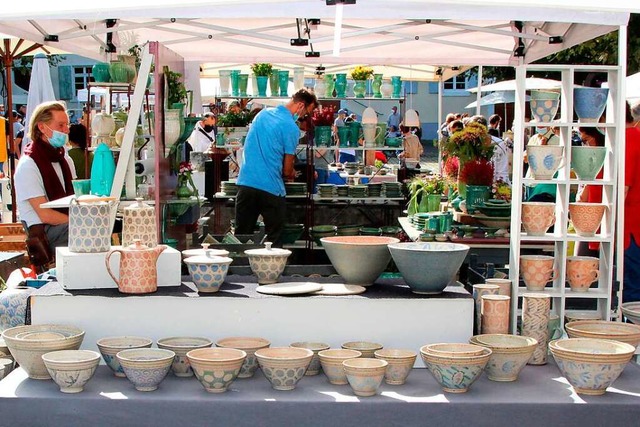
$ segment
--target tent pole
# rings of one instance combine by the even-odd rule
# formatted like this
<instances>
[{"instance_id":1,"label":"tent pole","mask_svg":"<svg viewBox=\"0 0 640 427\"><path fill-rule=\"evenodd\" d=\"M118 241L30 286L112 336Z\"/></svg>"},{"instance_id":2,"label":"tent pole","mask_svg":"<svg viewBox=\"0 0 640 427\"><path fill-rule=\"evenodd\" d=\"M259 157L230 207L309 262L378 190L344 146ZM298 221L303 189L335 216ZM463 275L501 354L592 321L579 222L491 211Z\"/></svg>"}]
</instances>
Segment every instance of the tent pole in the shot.
<instances>
[{"instance_id":1,"label":"tent pole","mask_svg":"<svg viewBox=\"0 0 640 427\"><path fill-rule=\"evenodd\" d=\"M483 67L481 64L478 68L478 87L476 103L476 115L480 115L481 113L481 96L482 98L481 84L483 76Z\"/></svg>"},{"instance_id":2,"label":"tent pole","mask_svg":"<svg viewBox=\"0 0 640 427\"><path fill-rule=\"evenodd\" d=\"M444 121L443 114L443 78L442 73L438 78L438 98L437 102L438 116L438 126L442 125ZM442 176L442 152L440 142L442 136L439 128L437 132L438 159L439 172Z\"/></svg>"},{"instance_id":3,"label":"tent pole","mask_svg":"<svg viewBox=\"0 0 640 427\"><path fill-rule=\"evenodd\" d=\"M6 76L7 92L7 105L6 110L9 114L8 124L9 128L9 156L8 154L10 171L9 172L11 197L12 199L12 223L17 221L16 209L17 211L14 183L15 155L13 152L14 139L13 126L14 121L12 111L13 111L12 88L12 76L11 72L13 59L11 53L10 39L4 38L4 54L3 59Z\"/></svg>"}]
</instances>

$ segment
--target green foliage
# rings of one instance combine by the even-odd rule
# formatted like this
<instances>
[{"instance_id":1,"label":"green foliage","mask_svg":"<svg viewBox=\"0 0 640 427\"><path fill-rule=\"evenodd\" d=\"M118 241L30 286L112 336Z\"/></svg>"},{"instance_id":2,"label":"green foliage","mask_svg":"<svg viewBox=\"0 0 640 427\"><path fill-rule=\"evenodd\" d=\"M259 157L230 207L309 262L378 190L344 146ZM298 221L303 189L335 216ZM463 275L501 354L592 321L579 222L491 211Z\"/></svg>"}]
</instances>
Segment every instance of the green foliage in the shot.
<instances>
[{"instance_id":1,"label":"green foliage","mask_svg":"<svg viewBox=\"0 0 640 427\"><path fill-rule=\"evenodd\" d=\"M217 124L220 127L241 127L246 126L251 122L249 113L245 111L241 111L240 113L234 113L230 112L225 114L218 115Z\"/></svg>"},{"instance_id":2,"label":"green foliage","mask_svg":"<svg viewBox=\"0 0 640 427\"><path fill-rule=\"evenodd\" d=\"M20 73L21 75L26 76L30 75L33 64L34 56L24 56L19 59L15 60L13 64L13 68L14 72ZM49 63L50 67L55 67L62 61L66 59L66 57L62 55L47 55L47 59ZM0 72L4 71L4 63L0 61Z\"/></svg>"},{"instance_id":3,"label":"green foliage","mask_svg":"<svg viewBox=\"0 0 640 427\"><path fill-rule=\"evenodd\" d=\"M255 63L251 65L252 72L257 76L267 76L271 75L272 71L272 64L268 63Z\"/></svg>"},{"instance_id":4,"label":"green foliage","mask_svg":"<svg viewBox=\"0 0 640 427\"><path fill-rule=\"evenodd\" d=\"M164 66L163 71L168 87L167 100L169 105L176 103L184 103L187 98L187 92L186 88L184 84L181 80L182 74L169 70L168 66Z\"/></svg>"},{"instance_id":5,"label":"green foliage","mask_svg":"<svg viewBox=\"0 0 640 427\"><path fill-rule=\"evenodd\" d=\"M408 187L410 199L408 205L408 210L411 214L419 211L418 207L423 197L433 194L441 195L444 194L445 188L447 184L446 179L441 176L436 174L437 175L417 175L409 182Z\"/></svg>"}]
</instances>

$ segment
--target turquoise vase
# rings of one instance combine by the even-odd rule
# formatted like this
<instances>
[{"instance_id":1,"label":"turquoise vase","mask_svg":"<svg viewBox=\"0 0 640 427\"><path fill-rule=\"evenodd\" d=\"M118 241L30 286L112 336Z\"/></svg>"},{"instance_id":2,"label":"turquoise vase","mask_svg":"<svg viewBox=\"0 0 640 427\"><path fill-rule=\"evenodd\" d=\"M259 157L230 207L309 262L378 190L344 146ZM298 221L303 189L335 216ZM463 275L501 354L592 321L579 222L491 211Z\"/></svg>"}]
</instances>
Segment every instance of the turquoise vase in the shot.
<instances>
[{"instance_id":1,"label":"turquoise vase","mask_svg":"<svg viewBox=\"0 0 640 427\"><path fill-rule=\"evenodd\" d=\"M123 62L112 62L109 66L110 81L116 83L128 83L132 81L135 77L135 69L127 63Z\"/></svg>"},{"instance_id":2,"label":"turquoise vase","mask_svg":"<svg viewBox=\"0 0 640 427\"><path fill-rule=\"evenodd\" d=\"M246 97L248 96L247 92L248 82L248 74L239 74L238 77L238 86L239 96L242 97Z\"/></svg>"},{"instance_id":3,"label":"turquoise vase","mask_svg":"<svg viewBox=\"0 0 640 427\"><path fill-rule=\"evenodd\" d=\"M337 73L339 74L335 74L336 78L335 83L335 87L336 97L339 98L343 98L346 96L347 82L347 77L346 73Z\"/></svg>"},{"instance_id":4,"label":"turquoise vase","mask_svg":"<svg viewBox=\"0 0 640 427\"><path fill-rule=\"evenodd\" d=\"M374 99L375 98L382 98L381 88L382 82L382 74L374 74L372 85L372 90Z\"/></svg>"},{"instance_id":5,"label":"turquoise vase","mask_svg":"<svg viewBox=\"0 0 640 427\"><path fill-rule=\"evenodd\" d=\"M287 70L280 70L279 73L279 88L280 96L284 96L284 97L288 96L289 71Z\"/></svg>"},{"instance_id":6,"label":"turquoise vase","mask_svg":"<svg viewBox=\"0 0 640 427\"><path fill-rule=\"evenodd\" d=\"M441 195L439 194L428 194L426 198L427 198L428 213L429 212L436 212L440 211Z\"/></svg>"},{"instance_id":7,"label":"turquoise vase","mask_svg":"<svg viewBox=\"0 0 640 427\"><path fill-rule=\"evenodd\" d=\"M393 76L391 77L391 81L393 88L392 97L395 98L400 98L401 96L402 81L400 76Z\"/></svg>"},{"instance_id":8,"label":"turquoise vase","mask_svg":"<svg viewBox=\"0 0 640 427\"><path fill-rule=\"evenodd\" d=\"M465 201L466 199L467 212L470 214L475 214L477 206L482 204L490 198L491 192L491 186L467 185L466 188L466 194Z\"/></svg>"},{"instance_id":9,"label":"turquoise vase","mask_svg":"<svg viewBox=\"0 0 640 427\"><path fill-rule=\"evenodd\" d=\"M275 69L272 69L272 71L269 77L269 83L271 95L273 97L279 96L279 70Z\"/></svg>"},{"instance_id":10,"label":"turquoise vase","mask_svg":"<svg viewBox=\"0 0 640 427\"><path fill-rule=\"evenodd\" d=\"M256 76L258 95L260 97L266 97L267 87L268 82L270 77L266 76Z\"/></svg>"},{"instance_id":11,"label":"turquoise vase","mask_svg":"<svg viewBox=\"0 0 640 427\"><path fill-rule=\"evenodd\" d=\"M358 142L362 135L362 126L360 122L352 122L348 123L349 130L349 147L357 147L359 146Z\"/></svg>"},{"instance_id":12,"label":"turquoise vase","mask_svg":"<svg viewBox=\"0 0 640 427\"><path fill-rule=\"evenodd\" d=\"M110 196L114 179L116 166L113 154L108 146L104 143L100 143L95 151L91 169L91 194L98 196Z\"/></svg>"},{"instance_id":13,"label":"turquoise vase","mask_svg":"<svg viewBox=\"0 0 640 427\"><path fill-rule=\"evenodd\" d=\"M109 72L110 66L106 63L100 63L100 62L93 65L92 70L92 75L95 82L101 83L110 81L110 76Z\"/></svg>"},{"instance_id":14,"label":"turquoise vase","mask_svg":"<svg viewBox=\"0 0 640 427\"><path fill-rule=\"evenodd\" d=\"M319 147L328 147L331 143L331 126L315 126L314 133L315 145Z\"/></svg>"},{"instance_id":15,"label":"turquoise vase","mask_svg":"<svg viewBox=\"0 0 640 427\"><path fill-rule=\"evenodd\" d=\"M355 80L355 84L353 89L354 93L355 98L363 98L365 97L366 89L366 80Z\"/></svg>"},{"instance_id":16,"label":"turquoise vase","mask_svg":"<svg viewBox=\"0 0 640 427\"><path fill-rule=\"evenodd\" d=\"M335 87L334 76L333 74L325 74L324 78L325 86L325 98L331 98L333 97L334 87Z\"/></svg>"},{"instance_id":17,"label":"turquoise vase","mask_svg":"<svg viewBox=\"0 0 640 427\"><path fill-rule=\"evenodd\" d=\"M349 146L349 142L350 128L346 126L340 126L342 127L337 127L337 131L339 140L339 146L342 147L347 147Z\"/></svg>"},{"instance_id":18,"label":"turquoise vase","mask_svg":"<svg viewBox=\"0 0 640 427\"><path fill-rule=\"evenodd\" d=\"M239 86L239 80L240 70L231 70L230 75L232 94L232 96L236 97L240 95Z\"/></svg>"}]
</instances>

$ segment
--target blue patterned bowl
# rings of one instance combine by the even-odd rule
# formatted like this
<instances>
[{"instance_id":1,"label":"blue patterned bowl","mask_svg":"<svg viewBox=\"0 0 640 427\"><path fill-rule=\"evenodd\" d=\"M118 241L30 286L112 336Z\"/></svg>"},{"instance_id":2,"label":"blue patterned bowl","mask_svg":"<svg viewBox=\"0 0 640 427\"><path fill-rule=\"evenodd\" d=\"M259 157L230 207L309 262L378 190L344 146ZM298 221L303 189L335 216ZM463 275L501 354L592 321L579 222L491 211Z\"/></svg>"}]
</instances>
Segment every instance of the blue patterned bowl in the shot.
<instances>
[{"instance_id":1,"label":"blue patterned bowl","mask_svg":"<svg viewBox=\"0 0 640 427\"><path fill-rule=\"evenodd\" d=\"M270 346L270 341L262 338L254 337L230 337L219 340L215 343L217 347L238 349L246 352L247 356L238 375L239 378L248 378L253 376L258 367L258 362L255 355L256 351Z\"/></svg>"},{"instance_id":2,"label":"blue patterned bowl","mask_svg":"<svg viewBox=\"0 0 640 427\"><path fill-rule=\"evenodd\" d=\"M193 376L193 371L186 354L192 350L211 347L213 343L208 338L196 337L170 337L159 339L157 343L158 348L165 349L173 351L176 355L172 364L172 371L176 377L188 377Z\"/></svg>"},{"instance_id":3,"label":"blue patterned bowl","mask_svg":"<svg viewBox=\"0 0 640 427\"><path fill-rule=\"evenodd\" d=\"M471 337L470 342L472 344L489 348L492 350L492 354L485 369L490 380L504 382L516 381L521 370L525 367L537 345L537 341L533 338L521 336L504 334L484 334Z\"/></svg>"},{"instance_id":4,"label":"blue patterned bowl","mask_svg":"<svg viewBox=\"0 0 640 427\"><path fill-rule=\"evenodd\" d=\"M196 376L207 392L214 393L221 393L226 391L231 383L236 379L247 356L247 353L241 350L226 348L203 348L190 351L186 354L188 359Z\"/></svg>"},{"instance_id":5,"label":"blue patterned bowl","mask_svg":"<svg viewBox=\"0 0 640 427\"><path fill-rule=\"evenodd\" d=\"M343 365L347 379L354 393L358 396L366 397L375 395L384 377L388 365L387 361L381 359L361 358L356 358L343 361Z\"/></svg>"},{"instance_id":6,"label":"blue patterned bowl","mask_svg":"<svg viewBox=\"0 0 640 427\"><path fill-rule=\"evenodd\" d=\"M184 261L188 268L191 277L199 292L206 293L213 293L218 291L225 280L228 270L229 265L234 261L230 258L226 257L214 256L212 252L207 249L204 255L185 258Z\"/></svg>"},{"instance_id":7,"label":"blue patterned bowl","mask_svg":"<svg viewBox=\"0 0 640 427\"><path fill-rule=\"evenodd\" d=\"M563 165L564 155L563 157L564 147L555 145L529 145L527 147L527 157L534 179L538 179L543 180L548 179L552 179L555 173Z\"/></svg>"},{"instance_id":8,"label":"blue patterned bowl","mask_svg":"<svg viewBox=\"0 0 640 427\"><path fill-rule=\"evenodd\" d=\"M607 388L617 379L633 356L635 349L632 345L618 341L610 340L586 338L570 338L553 341L549 343L549 348L559 368L562 373L578 394L593 395L601 395L605 393Z\"/></svg>"},{"instance_id":9,"label":"blue patterned bowl","mask_svg":"<svg viewBox=\"0 0 640 427\"><path fill-rule=\"evenodd\" d=\"M96 344L107 366L113 371L115 376L120 377L125 377L125 373L116 356L117 353L125 349L144 348L150 348L153 342L150 338L127 336L121 336L119 337L109 337L98 340Z\"/></svg>"},{"instance_id":10,"label":"blue patterned bowl","mask_svg":"<svg viewBox=\"0 0 640 427\"><path fill-rule=\"evenodd\" d=\"M531 90L530 104L531 114L536 121L540 123L549 123L555 118L559 105L560 93L540 90Z\"/></svg>"},{"instance_id":11,"label":"blue patterned bowl","mask_svg":"<svg viewBox=\"0 0 640 427\"><path fill-rule=\"evenodd\" d=\"M164 349L140 348L142 349L133 349L123 350L117 353L116 356L124 371L126 376L133 384L138 391L154 391L166 376L169 371L175 356L175 352Z\"/></svg>"},{"instance_id":12,"label":"blue patterned bowl","mask_svg":"<svg viewBox=\"0 0 640 427\"><path fill-rule=\"evenodd\" d=\"M445 392L456 393L464 393L479 378L488 362L492 352L490 349L470 344L443 343L422 346L420 350L421 356L426 366ZM468 354L477 351L479 354Z\"/></svg>"},{"instance_id":13,"label":"blue patterned bowl","mask_svg":"<svg viewBox=\"0 0 640 427\"><path fill-rule=\"evenodd\" d=\"M573 95L574 97L574 108L575 112L578 117L580 122L593 123L598 122L604 111L607 101L609 90L608 88L601 88L579 87L574 89Z\"/></svg>"},{"instance_id":14,"label":"blue patterned bowl","mask_svg":"<svg viewBox=\"0 0 640 427\"><path fill-rule=\"evenodd\" d=\"M275 347L273 348L266 348L256 351L255 355L264 374L275 390L293 390L300 379L304 376L307 369L310 364L314 354L311 350L303 348L281 347Z\"/></svg>"}]
</instances>

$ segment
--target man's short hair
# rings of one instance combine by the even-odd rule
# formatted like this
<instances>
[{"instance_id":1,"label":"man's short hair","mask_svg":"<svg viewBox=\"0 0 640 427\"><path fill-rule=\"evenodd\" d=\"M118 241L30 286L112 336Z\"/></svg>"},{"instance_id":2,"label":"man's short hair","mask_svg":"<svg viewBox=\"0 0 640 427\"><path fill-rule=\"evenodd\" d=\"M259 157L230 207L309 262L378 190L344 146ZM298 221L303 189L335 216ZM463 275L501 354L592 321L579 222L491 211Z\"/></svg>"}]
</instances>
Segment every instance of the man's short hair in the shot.
<instances>
[{"instance_id":1,"label":"man's short hair","mask_svg":"<svg viewBox=\"0 0 640 427\"><path fill-rule=\"evenodd\" d=\"M314 108L318 106L317 96L312 92L308 91L308 90L303 88L299 90L291 97L294 102L303 102L307 107L313 104Z\"/></svg>"}]
</instances>

